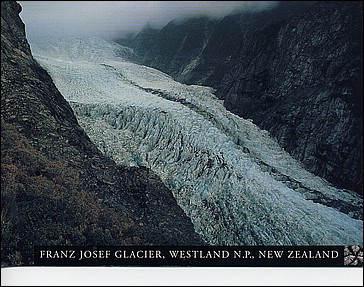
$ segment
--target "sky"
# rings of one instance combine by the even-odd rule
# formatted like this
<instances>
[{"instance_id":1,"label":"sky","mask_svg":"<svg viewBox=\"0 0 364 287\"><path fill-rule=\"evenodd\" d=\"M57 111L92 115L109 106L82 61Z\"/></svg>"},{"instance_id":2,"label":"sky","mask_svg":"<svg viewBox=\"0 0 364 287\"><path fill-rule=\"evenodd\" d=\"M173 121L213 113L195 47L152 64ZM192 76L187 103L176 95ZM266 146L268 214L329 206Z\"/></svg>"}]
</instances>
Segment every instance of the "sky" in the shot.
<instances>
[{"instance_id":1,"label":"sky","mask_svg":"<svg viewBox=\"0 0 364 287\"><path fill-rule=\"evenodd\" d=\"M34 39L46 37L59 38L85 36L101 36L105 38L112 38L124 36L129 33L137 33L148 23L155 28L161 28L172 20L179 20L194 16L207 16L217 18L225 16L235 10L260 11L274 7L279 1L18 1L23 9L20 15L26 27L26 31L28 39Z\"/></svg>"}]
</instances>

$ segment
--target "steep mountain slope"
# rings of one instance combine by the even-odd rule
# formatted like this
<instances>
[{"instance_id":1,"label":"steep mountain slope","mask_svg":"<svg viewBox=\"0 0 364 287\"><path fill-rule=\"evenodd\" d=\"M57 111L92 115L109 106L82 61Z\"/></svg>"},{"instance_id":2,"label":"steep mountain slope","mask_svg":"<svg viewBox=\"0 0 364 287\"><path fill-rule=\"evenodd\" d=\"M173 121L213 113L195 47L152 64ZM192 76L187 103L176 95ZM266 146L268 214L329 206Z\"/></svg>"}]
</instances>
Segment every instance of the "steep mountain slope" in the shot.
<instances>
[{"instance_id":1,"label":"steep mountain slope","mask_svg":"<svg viewBox=\"0 0 364 287\"><path fill-rule=\"evenodd\" d=\"M172 191L178 203L191 219L197 232L210 244L233 245L285 245L358 244L362 243L362 199L355 193L334 188L325 181L308 172L270 137L266 131L260 129L250 121L242 119L226 110L209 87L183 85L175 81L169 76L157 70L132 63L119 56L125 53L125 48L96 38L86 39L79 38L74 40L40 41L31 43L32 50L38 62L48 70L58 88L70 103L76 115L92 140L102 151L118 162L132 166L145 166L153 170Z\"/></svg>"},{"instance_id":2,"label":"steep mountain slope","mask_svg":"<svg viewBox=\"0 0 364 287\"><path fill-rule=\"evenodd\" d=\"M139 56L138 62L157 68L186 83L207 85L216 88L216 95L225 101L225 106L231 111L245 118L250 118L260 127L268 130L290 154L300 161L312 172L343 188L352 189L362 194L362 147L362 6L362 2L356 1L350 2L326 1L313 3L303 2L283 2L272 10L255 13L233 14L219 20L210 20L206 18L191 19L182 23L172 22L159 31L145 29L133 39L127 41L117 40L132 47Z\"/></svg>"},{"instance_id":3,"label":"steep mountain slope","mask_svg":"<svg viewBox=\"0 0 364 287\"><path fill-rule=\"evenodd\" d=\"M171 193L154 173L145 168L133 168L117 166L114 161L102 155L79 125L70 106L62 96L45 70L33 59L25 34L24 25L19 16L22 7L15 2L1 1L1 8L1 227L1 244L2 264L9 265L33 264L33 245L89 245L162 244L176 245L204 244L195 232L190 220L177 204Z\"/></svg>"}]
</instances>

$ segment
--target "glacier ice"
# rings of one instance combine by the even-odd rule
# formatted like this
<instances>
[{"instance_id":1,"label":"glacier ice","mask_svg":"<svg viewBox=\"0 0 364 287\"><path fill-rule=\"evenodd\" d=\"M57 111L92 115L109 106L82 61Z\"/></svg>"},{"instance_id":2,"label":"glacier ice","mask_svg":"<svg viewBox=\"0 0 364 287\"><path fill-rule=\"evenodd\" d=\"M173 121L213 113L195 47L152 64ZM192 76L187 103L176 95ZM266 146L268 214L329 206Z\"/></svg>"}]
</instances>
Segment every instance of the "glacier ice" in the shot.
<instances>
[{"instance_id":1,"label":"glacier ice","mask_svg":"<svg viewBox=\"0 0 364 287\"><path fill-rule=\"evenodd\" d=\"M133 52L129 49L97 38L85 39L80 38L71 40L44 40L31 43L32 52L37 60L51 75L58 89L71 104L81 125L100 150L120 164L132 166L145 166L156 172L173 193L178 203L193 222L195 229L207 243L218 245L362 245L363 225L361 218L362 198L350 191L336 189L324 180L308 172L270 137L268 132L260 129L250 120L243 119L227 111L220 100L215 97L213 89L209 87L181 84L162 72L126 60Z\"/></svg>"}]
</instances>

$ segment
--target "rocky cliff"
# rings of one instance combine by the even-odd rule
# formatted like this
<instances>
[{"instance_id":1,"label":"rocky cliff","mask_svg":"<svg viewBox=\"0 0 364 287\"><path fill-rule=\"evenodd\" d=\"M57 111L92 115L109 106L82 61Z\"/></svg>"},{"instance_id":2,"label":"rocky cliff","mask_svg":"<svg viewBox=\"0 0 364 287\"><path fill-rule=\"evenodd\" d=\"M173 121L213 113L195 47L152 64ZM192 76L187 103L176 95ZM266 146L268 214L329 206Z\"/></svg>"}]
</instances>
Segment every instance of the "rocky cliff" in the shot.
<instances>
[{"instance_id":1,"label":"rocky cliff","mask_svg":"<svg viewBox=\"0 0 364 287\"><path fill-rule=\"evenodd\" d=\"M47 72L33 59L25 34L24 25L18 15L21 11L21 6L15 2L2 1L1 6L1 217L2 233L1 242L2 264L9 265L33 264L33 245L171 245L204 244L195 232L190 220L177 204L171 193L154 173L144 168L129 168L116 165L114 161L102 155L79 125L70 106L56 88Z\"/></svg>"},{"instance_id":2,"label":"rocky cliff","mask_svg":"<svg viewBox=\"0 0 364 287\"><path fill-rule=\"evenodd\" d=\"M327 1L314 3L302 2L283 2L274 9L257 13L247 13L233 14L218 20L211 20L207 18L197 18L188 20L183 23L172 22L159 31L147 27L133 39L118 41L132 47L139 55L139 61L168 73L177 79L189 83L208 85L216 88L218 97L225 100L225 106L233 112L245 118L250 118L261 127L268 130L288 152L303 163L310 171L325 178L335 185L362 193L362 54L362 2L335 2Z\"/></svg>"}]
</instances>

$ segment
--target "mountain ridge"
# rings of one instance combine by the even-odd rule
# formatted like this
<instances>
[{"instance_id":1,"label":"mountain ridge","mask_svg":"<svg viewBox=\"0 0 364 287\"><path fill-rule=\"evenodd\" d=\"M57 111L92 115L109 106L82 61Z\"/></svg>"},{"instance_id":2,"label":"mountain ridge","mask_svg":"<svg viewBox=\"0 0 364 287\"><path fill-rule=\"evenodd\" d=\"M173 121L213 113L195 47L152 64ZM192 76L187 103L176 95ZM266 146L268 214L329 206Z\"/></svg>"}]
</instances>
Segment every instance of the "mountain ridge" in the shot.
<instances>
[{"instance_id":1,"label":"mountain ridge","mask_svg":"<svg viewBox=\"0 0 364 287\"><path fill-rule=\"evenodd\" d=\"M102 155L80 126L70 106L57 89L48 73L33 59L25 34L24 25L19 16L22 7L17 3L10 1L1 1L1 191L2 233L1 240L2 266L33 265L33 245L84 245L88 246L103 245L188 245L205 244L195 232L190 220L177 204L172 194L153 172L145 168L118 166L110 159Z\"/></svg>"}]
</instances>

